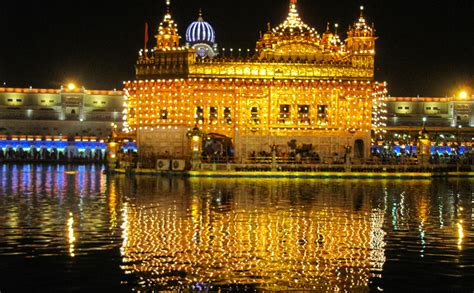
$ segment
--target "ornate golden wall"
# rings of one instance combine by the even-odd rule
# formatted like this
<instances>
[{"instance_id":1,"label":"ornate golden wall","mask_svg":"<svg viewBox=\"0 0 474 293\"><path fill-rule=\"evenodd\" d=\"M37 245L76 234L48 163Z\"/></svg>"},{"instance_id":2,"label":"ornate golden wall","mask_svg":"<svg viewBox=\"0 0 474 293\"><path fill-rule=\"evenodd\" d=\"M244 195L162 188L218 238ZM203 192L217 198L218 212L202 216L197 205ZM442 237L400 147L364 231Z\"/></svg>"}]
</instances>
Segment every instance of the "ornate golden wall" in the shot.
<instances>
[{"instance_id":1,"label":"ornate golden wall","mask_svg":"<svg viewBox=\"0 0 474 293\"><path fill-rule=\"evenodd\" d=\"M374 102L383 99L385 91L385 84L369 81L301 80L238 79L208 79L140 80L126 83L127 94L125 119L127 119L129 131L141 131L149 134L155 132L159 140L161 131L175 129L177 133L191 129L196 125L207 133L217 133L232 138L236 149L240 149L240 137L265 138L263 142L268 142L268 137L279 137L285 140L301 137L313 138L318 137L332 137L362 139L367 146L370 142L370 132L375 126L372 119ZM145 140L150 141L151 136L147 136ZM349 142L345 141L337 144L345 144ZM182 150L181 154L186 154L186 150Z\"/></svg>"},{"instance_id":2,"label":"ornate golden wall","mask_svg":"<svg viewBox=\"0 0 474 293\"><path fill-rule=\"evenodd\" d=\"M372 128L373 100L383 98L385 91L385 85L377 82L370 82L323 80L280 80L224 79L182 79L178 80L156 80L127 82L125 86L128 97L126 101L127 110L126 117L131 131L143 129L150 130L182 126L190 128L197 124L205 132L217 132L233 138L235 131L259 135L286 135L290 133L295 136L319 134L323 132L336 133L340 135L357 132L367 132ZM282 105L289 105L287 117L283 117ZM202 119L197 119L197 107L202 107ZM307 110L301 109L305 105Z\"/></svg>"}]
</instances>

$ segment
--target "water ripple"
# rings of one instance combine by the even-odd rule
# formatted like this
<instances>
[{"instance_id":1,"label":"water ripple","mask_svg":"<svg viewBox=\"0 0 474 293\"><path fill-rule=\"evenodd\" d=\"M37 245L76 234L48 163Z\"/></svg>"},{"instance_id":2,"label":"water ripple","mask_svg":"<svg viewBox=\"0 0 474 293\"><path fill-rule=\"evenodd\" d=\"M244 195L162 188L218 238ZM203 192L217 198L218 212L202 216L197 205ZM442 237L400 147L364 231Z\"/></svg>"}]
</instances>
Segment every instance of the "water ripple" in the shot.
<instances>
[{"instance_id":1,"label":"water ripple","mask_svg":"<svg viewBox=\"0 0 474 293\"><path fill-rule=\"evenodd\" d=\"M2 165L0 169L0 256L3 262L0 271L7 281L23 271L26 264L38 277L33 282L50 270L55 272L52 283L41 281L43 291L53 288L61 291L70 288L81 290L107 288L138 290L265 291L309 290L320 292L346 291L351 292L414 290L471 290L474 258L472 181L444 181L272 180L221 180L118 176L107 178L99 167L33 166ZM18 289L19 284L7 283L7 288ZM31 288L32 284L25 280L24 289ZM87 276L87 285L78 275Z\"/></svg>"}]
</instances>

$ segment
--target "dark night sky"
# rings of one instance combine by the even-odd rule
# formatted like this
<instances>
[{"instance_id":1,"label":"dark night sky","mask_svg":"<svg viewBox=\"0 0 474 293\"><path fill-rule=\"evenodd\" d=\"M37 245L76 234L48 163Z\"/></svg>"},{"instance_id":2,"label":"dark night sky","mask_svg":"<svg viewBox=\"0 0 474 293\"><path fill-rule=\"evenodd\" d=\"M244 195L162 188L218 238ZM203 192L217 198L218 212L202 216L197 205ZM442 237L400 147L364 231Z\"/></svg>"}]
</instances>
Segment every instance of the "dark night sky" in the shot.
<instances>
[{"instance_id":1,"label":"dark night sky","mask_svg":"<svg viewBox=\"0 0 474 293\"><path fill-rule=\"evenodd\" d=\"M8 86L55 88L72 80L90 89L109 89L122 87L122 81L134 78L134 65L138 51L143 45L144 22L148 22L150 26L150 40L164 14L164 0L147 1L143 0L129 1L125 6L118 1L92 1L2 1L0 19L2 30L0 69L0 82L6 81ZM376 62L376 80L388 82L391 96L446 96L462 85L474 86L474 0L429 1L425 0L409 1L372 0L352 1L347 0L333 1L299 0L298 7L303 20L321 32L325 30L327 21L340 23L340 31L344 31L358 17L360 4L366 6L366 20L375 23L378 36ZM179 26L179 31L182 37L188 24L196 19L199 7L203 9L204 19L213 25L220 48L254 48L260 31L265 31L267 21L276 26L286 18L289 0L243 0L239 1L205 0L171 0L172 14Z\"/></svg>"}]
</instances>

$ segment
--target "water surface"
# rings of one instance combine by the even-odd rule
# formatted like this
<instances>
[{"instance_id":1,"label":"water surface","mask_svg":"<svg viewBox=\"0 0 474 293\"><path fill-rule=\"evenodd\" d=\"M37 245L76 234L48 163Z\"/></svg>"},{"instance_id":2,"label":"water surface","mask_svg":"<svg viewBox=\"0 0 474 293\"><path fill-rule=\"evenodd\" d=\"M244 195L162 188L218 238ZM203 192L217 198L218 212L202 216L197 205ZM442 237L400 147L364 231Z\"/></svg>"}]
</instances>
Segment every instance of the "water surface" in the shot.
<instances>
[{"instance_id":1,"label":"water surface","mask_svg":"<svg viewBox=\"0 0 474 293\"><path fill-rule=\"evenodd\" d=\"M327 180L188 179L169 177L128 177L121 175L107 176L102 173L102 166L56 166L2 165L0 169L0 286L1 292L36 291L162 291L274 291L305 290L317 292L420 291L449 291L470 292L474 291L473 196L474 180L413 180L409 181Z\"/></svg>"}]
</instances>

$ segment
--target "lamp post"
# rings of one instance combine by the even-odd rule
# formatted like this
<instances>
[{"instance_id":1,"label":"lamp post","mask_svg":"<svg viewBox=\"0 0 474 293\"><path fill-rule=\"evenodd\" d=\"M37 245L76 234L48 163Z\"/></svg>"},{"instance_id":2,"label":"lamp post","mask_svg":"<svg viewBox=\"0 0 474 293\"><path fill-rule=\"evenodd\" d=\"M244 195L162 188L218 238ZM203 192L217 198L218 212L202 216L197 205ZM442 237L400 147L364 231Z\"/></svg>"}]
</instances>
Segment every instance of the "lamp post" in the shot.
<instances>
[{"instance_id":1,"label":"lamp post","mask_svg":"<svg viewBox=\"0 0 474 293\"><path fill-rule=\"evenodd\" d=\"M202 141L205 136L205 133L198 128L196 124L195 127L187 132L186 135L190 141L191 156L192 170L199 170L201 167L201 163L200 156L202 149Z\"/></svg>"},{"instance_id":2,"label":"lamp post","mask_svg":"<svg viewBox=\"0 0 474 293\"><path fill-rule=\"evenodd\" d=\"M425 128L426 117L423 117L423 126L421 130L419 131L417 148L418 158L418 163L420 164L424 164L428 163L431 153L431 143L429 135Z\"/></svg>"},{"instance_id":3,"label":"lamp post","mask_svg":"<svg viewBox=\"0 0 474 293\"><path fill-rule=\"evenodd\" d=\"M111 123L111 134L108 139L107 142L107 146L106 157L107 163L109 170L113 170L115 167L117 162L120 158L120 153L119 155L120 148L120 144L117 140L117 135L116 131L117 127L117 124L113 123Z\"/></svg>"},{"instance_id":4,"label":"lamp post","mask_svg":"<svg viewBox=\"0 0 474 293\"><path fill-rule=\"evenodd\" d=\"M462 125L458 125L457 132L457 138L456 136L457 144L456 155L459 156L462 142L460 135L461 129L462 129Z\"/></svg>"},{"instance_id":5,"label":"lamp post","mask_svg":"<svg viewBox=\"0 0 474 293\"><path fill-rule=\"evenodd\" d=\"M81 118L79 119L80 123L80 131L81 141L82 139L82 128L83 124L82 126L83 122L83 118Z\"/></svg>"}]
</instances>

